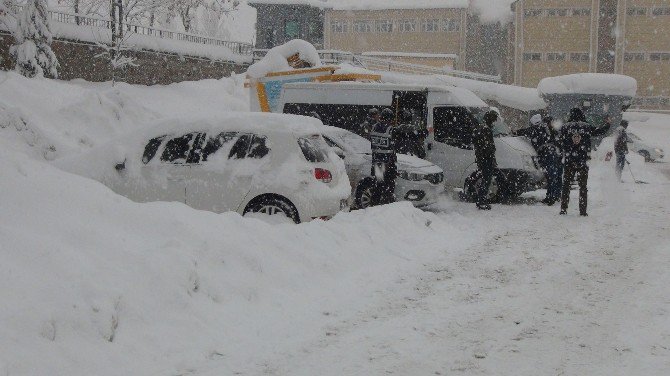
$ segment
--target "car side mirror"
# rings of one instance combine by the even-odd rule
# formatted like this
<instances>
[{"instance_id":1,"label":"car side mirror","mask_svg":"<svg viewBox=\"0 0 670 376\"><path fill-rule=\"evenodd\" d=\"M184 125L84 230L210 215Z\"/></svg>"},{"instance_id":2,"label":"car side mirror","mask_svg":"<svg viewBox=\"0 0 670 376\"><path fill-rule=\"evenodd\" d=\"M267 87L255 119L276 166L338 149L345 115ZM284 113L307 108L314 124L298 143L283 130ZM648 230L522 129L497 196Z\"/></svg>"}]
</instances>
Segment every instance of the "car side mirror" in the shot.
<instances>
[{"instance_id":1,"label":"car side mirror","mask_svg":"<svg viewBox=\"0 0 670 376\"><path fill-rule=\"evenodd\" d=\"M124 160L124 161L115 165L115 170L116 168L117 172L121 172L121 171L125 170L126 166L126 160Z\"/></svg>"}]
</instances>

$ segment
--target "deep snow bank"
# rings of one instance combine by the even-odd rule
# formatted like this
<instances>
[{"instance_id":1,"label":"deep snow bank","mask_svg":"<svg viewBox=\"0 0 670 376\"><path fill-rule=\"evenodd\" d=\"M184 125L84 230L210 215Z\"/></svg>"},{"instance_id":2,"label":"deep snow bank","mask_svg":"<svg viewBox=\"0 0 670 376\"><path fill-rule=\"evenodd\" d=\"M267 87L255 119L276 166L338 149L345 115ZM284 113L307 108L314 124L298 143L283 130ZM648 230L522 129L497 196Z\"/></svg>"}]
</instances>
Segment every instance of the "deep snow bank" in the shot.
<instances>
[{"instance_id":1,"label":"deep snow bank","mask_svg":"<svg viewBox=\"0 0 670 376\"><path fill-rule=\"evenodd\" d=\"M253 361L270 355L278 346L286 350L312 336L322 336L324 321L343 310L350 313L367 304L367 297L400 274L420 267L424 261L437 257L446 249L459 245L463 236L435 216L415 209L406 203L368 211L340 215L328 223L319 221L302 225L271 225L229 213L221 215L194 210L177 203L138 204L114 194L99 183L60 171L46 163L32 160L19 153L0 149L0 254L3 261L0 265L0 348L0 373L12 375L61 375L178 374L214 368L221 375L258 366Z\"/></svg>"},{"instance_id":2,"label":"deep snow bank","mask_svg":"<svg viewBox=\"0 0 670 376\"><path fill-rule=\"evenodd\" d=\"M169 85L137 86L119 83L113 88L110 83L92 83L76 80L71 82L45 79L29 79L12 72L0 72L0 141L8 147L20 150L38 158L54 159L75 152L79 152L130 131L136 130L153 120L192 113L200 116L219 115L231 111L248 111L247 91L243 87L243 79L238 77L192 82L186 82Z\"/></svg>"}]
</instances>

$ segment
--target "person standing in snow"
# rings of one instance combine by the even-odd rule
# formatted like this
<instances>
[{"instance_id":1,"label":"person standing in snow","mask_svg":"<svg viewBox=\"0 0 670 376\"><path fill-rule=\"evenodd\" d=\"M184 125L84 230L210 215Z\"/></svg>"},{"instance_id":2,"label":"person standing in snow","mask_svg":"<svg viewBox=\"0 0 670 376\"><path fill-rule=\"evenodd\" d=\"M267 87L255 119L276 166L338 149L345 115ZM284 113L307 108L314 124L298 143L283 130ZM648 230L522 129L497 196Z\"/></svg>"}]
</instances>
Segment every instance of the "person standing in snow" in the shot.
<instances>
[{"instance_id":1,"label":"person standing in snow","mask_svg":"<svg viewBox=\"0 0 670 376\"><path fill-rule=\"evenodd\" d=\"M561 209L560 214L564 216L567 212L570 195L571 184L577 174L580 192L579 197L579 208L581 216L588 216L587 211L587 205L588 191L587 187L589 170L588 163L590 159L591 145L591 137L604 135L609 129L611 125L608 121L603 127L596 129L589 125L581 109L577 108L573 108L570 112L568 123L564 124L561 130L561 142L563 154L564 173L561 200Z\"/></svg>"},{"instance_id":2,"label":"person standing in snow","mask_svg":"<svg viewBox=\"0 0 670 376\"><path fill-rule=\"evenodd\" d=\"M373 108L368 111L368 114L365 122L361 125L359 129L355 130L355 133L362 137L367 138L365 139L370 139L370 134L372 129L380 120L380 113L377 108Z\"/></svg>"},{"instance_id":3,"label":"person standing in snow","mask_svg":"<svg viewBox=\"0 0 670 376\"><path fill-rule=\"evenodd\" d=\"M370 135L372 154L372 175L375 179L372 195L372 205L378 205L396 202L394 193L396 184L397 172L397 159L394 142L394 133L393 124L394 114L392 110L387 108L382 111L380 120L371 131Z\"/></svg>"},{"instance_id":4,"label":"person standing in snow","mask_svg":"<svg viewBox=\"0 0 670 376\"><path fill-rule=\"evenodd\" d=\"M617 178L622 182L622 172L625 166L626 160L626 156L629 152L628 147L628 138L626 130L628 126L628 121L624 120L621 123L620 127L617 128L617 136L614 145L614 149L616 157L616 170Z\"/></svg>"},{"instance_id":5,"label":"person standing in snow","mask_svg":"<svg viewBox=\"0 0 670 376\"><path fill-rule=\"evenodd\" d=\"M477 188L477 208L481 210L490 210L491 207L488 201L488 195L494 172L497 167L497 163L495 155L496 149L493 134L493 124L498 120L498 113L492 110L484 115L482 123L476 124L473 136L473 142L474 146L476 163L481 176L480 184Z\"/></svg>"},{"instance_id":6,"label":"person standing in snow","mask_svg":"<svg viewBox=\"0 0 670 376\"><path fill-rule=\"evenodd\" d=\"M557 133L552 126L553 118L548 116L544 118L539 114L535 114L530 120L531 126L516 132L517 136L526 136L530 141L538 156L538 160L540 167L544 170L547 181L547 191L545 199L541 201L549 206L560 200L562 175L563 170L562 166L559 142Z\"/></svg>"}]
</instances>

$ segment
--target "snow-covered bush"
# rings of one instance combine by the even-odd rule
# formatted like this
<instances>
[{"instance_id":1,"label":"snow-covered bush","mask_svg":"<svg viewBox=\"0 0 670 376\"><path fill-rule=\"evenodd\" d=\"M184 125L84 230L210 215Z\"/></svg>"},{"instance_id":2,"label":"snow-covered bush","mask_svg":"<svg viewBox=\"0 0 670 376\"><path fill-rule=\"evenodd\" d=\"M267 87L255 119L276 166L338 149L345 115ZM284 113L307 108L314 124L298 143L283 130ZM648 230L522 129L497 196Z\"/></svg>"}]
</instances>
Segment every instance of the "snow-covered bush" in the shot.
<instances>
[{"instance_id":1,"label":"snow-covered bush","mask_svg":"<svg viewBox=\"0 0 670 376\"><path fill-rule=\"evenodd\" d=\"M58 76L57 69L60 67L57 59L51 48L52 36L49 24L48 8L45 0L29 0L18 18L16 30L14 34L15 42L10 51L16 60L16 70L21 74L27 77L43 77L46 75L55 78Z\"/></svg>"}]
</instances>

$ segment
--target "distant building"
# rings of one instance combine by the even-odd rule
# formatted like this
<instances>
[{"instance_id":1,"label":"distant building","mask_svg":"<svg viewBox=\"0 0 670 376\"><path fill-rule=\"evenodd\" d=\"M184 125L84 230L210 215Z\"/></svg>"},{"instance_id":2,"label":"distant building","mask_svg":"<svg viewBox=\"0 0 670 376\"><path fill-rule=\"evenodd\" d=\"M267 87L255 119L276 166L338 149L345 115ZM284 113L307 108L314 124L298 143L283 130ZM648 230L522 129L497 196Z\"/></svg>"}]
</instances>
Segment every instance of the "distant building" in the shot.
<instances>
[{"instance_id":1,"label":"distant building","mask_svg":"<svg viewBox=\"0 0 670 376\"><path fill-rule=\"evenodd\" d=\"M257 9L256 34L256 49L268 49L294 39L302 39L312 43L318 50L323 48L324 7L327 2L319 0L249 0L248 4Z\"/></svg>"},{"instance_id":2,"label":"distant building","mask_svg":"<svg viewBox=\"0 0 670 376\"><path fill-rule=\"evenodd\" d=\"M583 72L614 73L628 75L638 80L639 103L645 107L664 108L670 107L670 31L670 0L518 0L512 4L514 19L509 28L509 52L505 77L507 82L520 86L535 87L542 78Z\"/></svg>"},{"instance_id":3,"label":"distant building","mask_svg":"<svg viewBox=\"0 0 670 376\"><path fill-rule=\"evenodd\" d=\"M468 1L434 0L429 3L430 9L418 8L419 1L408 0L379 2L372 6L359 7L341 2L331 1L332 7L325 9L324 42L325 49L340 50L377 56L412 63L437 66L448 66L463 70L467 46L466 38Z\"/></svg>"}]
</instances>

